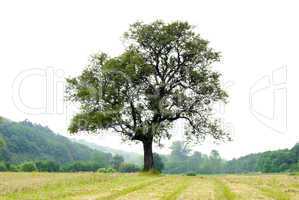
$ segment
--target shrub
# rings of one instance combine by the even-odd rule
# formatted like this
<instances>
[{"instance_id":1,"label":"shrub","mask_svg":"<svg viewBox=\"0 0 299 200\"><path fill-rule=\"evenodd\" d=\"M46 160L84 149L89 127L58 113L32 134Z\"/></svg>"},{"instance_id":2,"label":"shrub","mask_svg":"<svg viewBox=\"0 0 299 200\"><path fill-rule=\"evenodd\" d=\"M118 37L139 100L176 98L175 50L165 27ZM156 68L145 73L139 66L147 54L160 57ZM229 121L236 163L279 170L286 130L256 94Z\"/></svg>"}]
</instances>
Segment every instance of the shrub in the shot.
<instances>
[{"instance_id":1,"label":"shrub","mask_svg":"<svg viewBox=\"0 0 299 200\"><path fill-rule=\"evenodd\" d=\"M160 173L164 168L164 164L162 160L162 159L159 154L155 153L153 154L154 164L154 169L159 171Z\"/></svg>"},{"instance_id":2,"label":"shrub","mask_svg":"<svg viewBox=\"0 0 299 200\"><path fill-rule=\"evenodd\" d=\"M289 170L289 171L294 172L299 172L299 162L297 163L296 163L292 165L291 166Z\"/></svg>"},{"instance_id":3,"label":"shrub","mask_svg":"<svg viewBox=\"0 0 299 200\"><path fill-rule=\"evenodd\" d=\"M196 176L197 174L193 172L189 172L185 175L188 176Z\"/></svg>"},{"instance_id":4,"label":"shrub","mask_svg":"<svg viewBox=\"0 0 299 200\"><path fill-rule=\"evenodd\" d=\"M137 165L129 163L122 163L120 166L120 167L119 171L125 173L129 173L136 172L140 171L140 169Z\"/></svg>"},{"instance_id":5,"label":"shrub","mask_svg":"<svg viewBox=\"0 0 299 200\"><path fill-rule=\"evenodd\" d=\"M4 162L0 162L0 171L7 171L7 167L5 163Z\"/></svg>"},{"instance_id":6,"label":"shrub","mask_svg":"<svg viewBox=\"0 0 299 200\"><path fill-rule=\"evenodd\" d=\"M100 163L95 162L91 161L74 161L76 162L64 164L62 167L62 171L68 172L72 172L89 171L94 171L94 172L98 170L99 168L103 168L103 165Z\"/></svg>"},{"instance_id":7,"label":"shrub","mask_svg":"<svg viewBox=\"0 0 299 200\"><path fill-rule=\"evenodd\" d=\"M97 171L97 172L102 173L112 173L116 172L116 170L112 168L99 168Z\"/></svg>"},{"instance_id":8,"label":"shrub","mask_svg":"<svg viewBox=\"0 0 299 200\"><path fill-rule=\"evenodd\" d=\"M20 170L19 166L11 164L7 164L8 171L15 172L21 171Z\"/></svg>"},{"instance_id":9,"label":"shrub","mask_svg":"<svg viewBox=\"0 0 299 200\"><path fill-rule=\"evenodd\" d=\"M39 161L35 163L36 165L36 169L37 167L38 171L45 172L58 172L60 168L59 166L60 165L52 161L48 161L46 160L44 161Z\"/></svg>"},{"instance_id":10,"label":"shrub","mask_svg":"<svg viewBox=\"0 0 299 200\"><path fill-rule=\"evenodd\" d=\"M111 163L113 168L119 170L120 166L124 161L124 158L123 157L119 155L114 155L116 156L113 156Z\"/></svg>"},{"instance_id":11,"label":"shrub","mask_svg":"<svg viewBox=\"0 0 299 200\"><path fill-rule=\"evenodd\" d=\"M38 171L37 170L35 163L31 162L25 162L27 163L23 163L21 166L21 171L28 172Z\"/></svg>"}]
</instances>

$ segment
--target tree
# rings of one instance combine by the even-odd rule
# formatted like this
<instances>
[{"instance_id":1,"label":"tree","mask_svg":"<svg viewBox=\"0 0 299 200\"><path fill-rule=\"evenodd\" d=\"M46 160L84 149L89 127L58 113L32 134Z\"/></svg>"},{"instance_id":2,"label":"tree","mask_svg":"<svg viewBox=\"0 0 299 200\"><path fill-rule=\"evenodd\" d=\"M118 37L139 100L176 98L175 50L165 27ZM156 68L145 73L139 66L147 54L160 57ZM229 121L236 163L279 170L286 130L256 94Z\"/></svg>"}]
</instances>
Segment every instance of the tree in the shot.
<instances>
[{"instance_id":1,"label":"tree","mask_svg":"<svg viewBox=\"0 0 299 200\"><path fill-rule=\"evenodd\" d=\"M187 159L188 155L190 152L191 151L185 143L181 141L175 141L175 143L174 141L170 147L171 151L170 158L171 160L176 162L181 161L183 161Z\"/></svg>"},{"instance_id":2,"label":"tree","mask_svg":"<svg viewBox=\"0 0 299 200\"><path fill-rule=\"evenodd\" d=\"M0 161L0 172L7 171L7 167L5 163Z\"/></svg>"},{"instance_id":3,"label":"tree","mask_svg":"<svg viewBox=\"0 0 299 200\"><path fill-rule=\"evenodd\" d=\"M38 171L43 172L57 172L61 169L60 168L59 164L53 161L49 161L46 160L42 161L37 161L35 164L36 167Z\"/></svg>"},{"instance_id":4,"label":"tree","mask_svg":"<svg viewBox=\"0 0 299 200\"><path fill-rule=\"evenodd\" d=\"M24 162L21 166L21 171L26 172L30 172L37 171L37 169L35 163L31 162L26 162L25 164Z\"/></svg>"},{"instance_id":5,"label":"tree","mask_svg":"<svg viewBox=\"0 0 299 200\"><path fill-rule=\"evenodd\" d=\"M159 154L155 153L153 155L154 165L154 169L159 171L161 172L164 168L164 164L162 160L162 159Z\"/></svg>"},{"instance_id":6,"label":"tree","mask_svg":"<svg viewBox=\"0 0 299 200\"><path fill-rule=\"evenodd\" d=\"M2 150L4 149L5 145L6 145L5 140L0 137L0 162L3 158L2 157Z\"/></svg>"},{"instance_id":7,"label":"tree","mask_svg":"<svg viewBox=\"0 0 299 200\"><path fill-rule=\"evenodd\" d=\"M124 158L123 157L119 155L114 155L116 156L113 156L111 163L113 168L117 170L119 170L120 166L124 161Z\"/></svg>"},{"instance_id":8,"label":"tree","mask_svg":"<svg viewBox=\"0 0 299 200\"><path fill-rule=\"evenodd\" d=\"M4 139L0 138L0 150L5 147L5 143Z\"/></svg>"},{"instance_id":9,"label":"tree","mask_svg":"<svg viewBox=\"0 0 299 200\"><path fill-rule=\"evenodd\" d=\"M216 150L212 150L209 157L210 161L210 169L211 173L219 173L221 171L223 162L222 163L222 159L218 151Z\"/></svg>"},{"instance_id":10,"label":"tree","mask_svg":"<svg viewBox=\"0 0 299 200\"><path fill-rule=\"evenodd\" d=\"M137 165L130 163L122 163L120 166L120 167L119 171L124 173L128 173L140 171L140 169Z\"/></svg>"},{"instance_id":11,"label":"tree","mask_svg":"<svg viewBox=\"0 0 299 200\"><path fill-rule=\"evenodd\" d=\"M220 85L220 73L212 70L211 65L220 60L220 54L209 47L208 42L195 32L191 25L186 22L179 22L165 23L160 20L149 24L138 22L130 26L129 32L125 33L124 38L128 45L122 54L116 57L109 57L103 53L99 53L92 56L89 64L83 72L77 77L67 79L67 87L66 92L69 101L80 104L80 112L73 117L69 130L72 133L83 131L100 133L104 130L112 130L122 135L125 140L142 142L144 151L144 170L153 169L153 155L152 146L153 142L160 143L161 139L171 137L170 129L177 120L183 120L186 124L186 138L190 141L199 142L210 136L217 140L224 140L229 139L229 135L220 128L218 120L212 118L212 105L217 102L225 102L227 95Z\"/></svg>"}]
</instances>

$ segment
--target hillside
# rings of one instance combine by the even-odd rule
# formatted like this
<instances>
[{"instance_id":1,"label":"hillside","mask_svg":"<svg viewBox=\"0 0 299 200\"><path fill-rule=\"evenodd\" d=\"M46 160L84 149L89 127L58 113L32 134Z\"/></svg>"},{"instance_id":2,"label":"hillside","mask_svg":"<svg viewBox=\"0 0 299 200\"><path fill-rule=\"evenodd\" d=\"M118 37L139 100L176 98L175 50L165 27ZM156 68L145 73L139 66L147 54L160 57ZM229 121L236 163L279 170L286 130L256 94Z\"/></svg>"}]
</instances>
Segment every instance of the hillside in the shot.
<instances>
[{"instance_id":1,"label":"hillside","mask_svg":"<svg viewBox=\"0 0 299 200\"><path fill-rule=\"evenodd\" d=\"M227 162L225 172L230 173L256 172L274 172L295 171L299 171L299 142L296 145L289 149L284 149L272 151L268 151L260 153L252 154L247 155L240 158L231 160Z\"/></svg>"},{"instance_id":2,"label":"hillside","mask_svg":"<svg viewBox=\"0 0 299 200\"><path fill-rule=\"evenodd\" d=\"M0 137L4 140L5 144L4 148L0 152L0 158L6 162L11 163L20 163L25 161L38 160L50 160L55 161L59 163L66 163L75 161L86 160L91 160L95 158L100 158L106 161L112 155L107 153L96 150L90 148L84 145L71 141L67 138L60 135L56 134L48 128L37 124L34 124L28 121L19 122L15 122L8 120L2 120L2 123L0 123Z\"/></svg>"}]
</instances>

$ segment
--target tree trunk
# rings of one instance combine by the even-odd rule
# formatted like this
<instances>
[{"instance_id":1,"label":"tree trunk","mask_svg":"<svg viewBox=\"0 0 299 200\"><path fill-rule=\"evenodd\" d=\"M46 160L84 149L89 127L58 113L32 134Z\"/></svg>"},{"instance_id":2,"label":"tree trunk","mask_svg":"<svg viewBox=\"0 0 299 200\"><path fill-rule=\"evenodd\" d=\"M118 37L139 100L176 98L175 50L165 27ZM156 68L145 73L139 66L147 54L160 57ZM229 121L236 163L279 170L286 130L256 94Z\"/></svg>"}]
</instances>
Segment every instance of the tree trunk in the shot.
<instances>
[{"instance_id":1,"label":"tree trunk","mask_svg":"<svg viewBox=\"0 0 299 200\"><path fill-rule=\"evenodd\" d=\"M148 139L148 140L143 141L144 155L144 171L148 171L152 169L153 169L154 163L153 158L152 143L152 139Z\"/></svg>"}]
</instances>

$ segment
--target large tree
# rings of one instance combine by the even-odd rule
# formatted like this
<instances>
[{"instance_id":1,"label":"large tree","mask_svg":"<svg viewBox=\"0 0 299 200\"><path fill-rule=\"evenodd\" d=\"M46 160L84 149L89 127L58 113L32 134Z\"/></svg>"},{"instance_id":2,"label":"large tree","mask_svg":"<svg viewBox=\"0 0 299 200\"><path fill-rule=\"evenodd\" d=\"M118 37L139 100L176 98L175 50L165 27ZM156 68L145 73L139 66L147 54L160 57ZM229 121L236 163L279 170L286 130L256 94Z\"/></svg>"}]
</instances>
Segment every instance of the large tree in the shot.
<instances>
[{"instance_id":1,"label":"large tree","mask_svg":"<svg viewBox=\"0 0 299 200\"><path fill-rule=\"evenodd\" d=\"M153 155L152 146L153 142L160 143L162 138L170 138L171 134L169 130L177 120L183 120L187 126L185 134L187 139L191 141L201 141L209 136L217 140L227 139L228 135L220 128L218 120L214 119L212 112L212 105L217 102L226 100L227 95L220 86L219 73L211 69L211 65L220 60L220 54L208 46L209 42L196 33L191 25L186 22L179 22L165 23L159 20L149 24L138 22L130 26L129 31L123 35L127 46L122 54L116 57L109 57L103 53L92 55L89 64L80 76L68 79L67 94L69 100L80 104L80 112L73 117L69 130L73 133L81 131L92 132L102 132L102 130L111 130L121 134L125 140L142 142L144 150L144 170L153 169Z\"/></svg>"}]
</instances>

